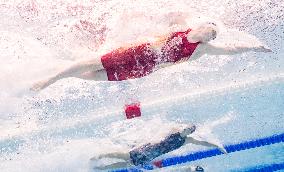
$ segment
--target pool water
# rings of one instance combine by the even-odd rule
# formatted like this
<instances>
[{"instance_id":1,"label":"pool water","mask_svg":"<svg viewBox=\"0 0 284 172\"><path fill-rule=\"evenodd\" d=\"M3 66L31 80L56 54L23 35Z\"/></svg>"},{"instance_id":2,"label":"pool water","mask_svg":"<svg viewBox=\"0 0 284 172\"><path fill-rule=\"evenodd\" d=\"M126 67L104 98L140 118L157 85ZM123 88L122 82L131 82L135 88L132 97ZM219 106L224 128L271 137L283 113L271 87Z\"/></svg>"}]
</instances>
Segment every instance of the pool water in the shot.
<instances>
[{"instance_id":1,"label":"pool water","mask_svg":"<svg viewBox=\"0 0 284 172\"><path fill-rule=\"evenodd\" d=\"M73 0L63 1L44 0L4 1L0 5L1 18L0 23L0 50L1 56L0 85L0 169L5 172L32 171L95 171L92 166L101 163L110 163L115 160L104 160L104 162L90 162L90 158L110 151L127 151L136 145L158 141L174 127L189 123L195 124L202 135L209 139L213 139L223 144L231 144L284 133L284 46L284 20L284 1L256 0L227 1L195 0L190 1L180 0L135 1L131 0L120 1L116 0L92 0L81 2ZM219 33L213 44L235 44L258 45L263 43L272 49L273 53L262 53L250 52L238 55L226 56L205 56L197 60L160 70L142 79L119 82L97 82L71 78L59 81L38 93L28 91L32 83L53 74L61 68L83 58L96 57L114 48L134 42L154 39L152 35L161 35L196 25L208 20L216 22L219 27ZM207 171L246 171L284 162L284 143L272 145L218 156L156 170L154 171L177 171L191 165L200 165ZM127 104L137 101L141 102L142 117L126 120L123 113L123 107ZM190 144L158 158L159 159L183 155L209 148ZM169 25L174 18L181 19L180 25Z\"/></svg>"}]
</instances>

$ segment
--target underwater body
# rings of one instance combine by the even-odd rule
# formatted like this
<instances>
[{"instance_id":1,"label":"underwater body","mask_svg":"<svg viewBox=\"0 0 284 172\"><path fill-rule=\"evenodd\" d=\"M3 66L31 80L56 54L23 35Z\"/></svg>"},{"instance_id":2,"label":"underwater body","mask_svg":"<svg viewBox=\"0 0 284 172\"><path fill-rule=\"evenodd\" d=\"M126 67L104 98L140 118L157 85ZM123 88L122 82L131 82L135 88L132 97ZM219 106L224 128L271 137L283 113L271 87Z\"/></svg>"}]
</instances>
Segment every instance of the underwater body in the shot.
<instances>
[{"instance_id":1,"label":"underwater body","mask_svg":"<svg viewBox=\"0 0 284 172\"><path fill-rule=\"evenodd\" d=\"M283 133L284 129L284 41L284 2L267 0L235 1L231 0L221 1L187 1L183 0L173 1L149 1L145 0L137 1L130 0L122 1L113 0L105 1L97 1L93 0L81 2L73 0L65 1L16 0L1 2L0 39L1 64L0 73L0 171L94 171L89 159L96 155L117 150L128 150L134 145L157 141L174 126L178 123L192 123L205 130L215 121L221 125L215 125L212 134L223 144L231 144ZM119 82L99 82L70 78L58 82L38 93L30 92L29 88L33 82L52 74L60 67L87 57L97 57L117 47L146 39L151 40L154 35L166 34L178 28L169 28L167 18L181 12L181 17L185 17L189 27L204 21L213 21L221 25L218 37L214 42L221 43L243 42L249 44L265 43L274 52L265 54L250 52L239 55L204 56L197 60L176 65L158 71L144 78ZM255 168L284 162L284 143L272 145L213 157L156 170L154 171L177 171L189 165L200 165L207 171L245 171ZM125 120L123 112L124 105L135 101L141 101L142 117ZM160 157L159 159L176 156L207 149L208 148L190 144ZM114 160L106 160L98 163L109 163Z\"/></svg>"}]
</instances>

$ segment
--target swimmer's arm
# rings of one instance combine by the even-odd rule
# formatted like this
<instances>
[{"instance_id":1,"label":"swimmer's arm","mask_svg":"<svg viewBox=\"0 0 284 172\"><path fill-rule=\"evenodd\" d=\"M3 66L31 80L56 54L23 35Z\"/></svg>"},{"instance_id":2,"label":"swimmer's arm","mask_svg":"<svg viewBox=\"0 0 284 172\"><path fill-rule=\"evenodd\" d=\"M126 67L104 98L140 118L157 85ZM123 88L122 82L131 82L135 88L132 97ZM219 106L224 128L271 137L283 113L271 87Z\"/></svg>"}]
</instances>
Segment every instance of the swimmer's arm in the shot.
<instances>
[{"instance_id":1,"label":"swimmer's arm","mask_svg":"<svg viewBox=\"0 0 284 172\"><path fill-rule=\"evenodd\" d=\"M109 165L96 167L93 169L104 170L108 170L120 168L127 168L131 166L132 165L128 162L117 162Z\"/></svg>"},{"instance_id":2,"label":"swimmer's arm","mask_svg":"<svg viewBox=\"0 0 284 172\"><path fill-rule=\"evenodd\" d=\"M250 51L259 52L272 52L272 50L264 46L257 46L255 47L242 45L230 46L216 46L208 43L207 45L206 43L206 51L205 49L204 53L212 55L231 55L238 54Z\"/></svg>"},{"instance_id":3,"label":"swimmer's arm","mask_svg":"<svg viewBox=\"0 0 284 172\"><path fill-rule=\"evenodd\" d=\"M93 160L104 158L116 158L121 159L127 161L130 159L130 156L128 152L113 152L111 153L103 154L98 157L94 157L90 159Z\"/></svg>"},{"instance_id":4,"label":"swimmer's arm","mask_svg":"<svg viewBox=\"0 0 284 172\"><path fill-rule=\"evenodd\" d=\"M166 18L170 27L175 25L186 26L186 18L190 18L188 17L190 16L188 12L168 12L170 13L166 14L165 18Z\"/></svg>"},{"instance_id":5,"label":"swimmer's arm","mask_svg":"<svg viewBox=\"0 0 284 172\"><path fill-rule=\"evenodd\" d=\"M192 143L193 144L200 145L208 147L215 147L219 149L219 150L225 154L227 154L227 151L223 148L225 147L220 147L219 145L212 143L210 143L206 141L200 141L195 139L191 137L187 137L185 143L186 144Z\"/></svg>"}]
</instances>

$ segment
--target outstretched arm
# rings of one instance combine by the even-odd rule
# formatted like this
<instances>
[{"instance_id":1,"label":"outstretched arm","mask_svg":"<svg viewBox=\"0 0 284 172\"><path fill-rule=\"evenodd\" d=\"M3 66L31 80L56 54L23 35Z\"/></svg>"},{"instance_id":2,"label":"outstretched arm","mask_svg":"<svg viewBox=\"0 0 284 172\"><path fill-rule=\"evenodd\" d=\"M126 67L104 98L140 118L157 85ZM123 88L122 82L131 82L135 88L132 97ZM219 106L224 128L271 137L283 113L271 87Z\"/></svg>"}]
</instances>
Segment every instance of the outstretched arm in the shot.
<instances>
[{"instance_id":1,"label":"outstretched arm","mask_svg":"<svg viewBox=\"0 0 284 172\"><path fill-rule=\"evenodd\" d=\"M242 45L230 46L216 46L211 44L207 44L206 51L207 54L214 55L231 55L238 54L250 51L259 52L272 52L272 50L264 46L254 46L256 47Z\"/></svg>"},{"instance_id":2,"label":"outstretched arm","mask_svg":"<svg viewBox=\"0 0 284 172\"><path fill-rule=\"evenodd\" d=\"M130 157L129 152L112 152L114 153L103 154L98 157L99 159L104 158L116 158L121 159L127 161L131 160L130 159ZM95 159L97 158L93 158L91 160Z\"/></svg>"},{"instance_id":3,"label":"outstretched arm","mask_svg":"<svg viewBox=\"0 0 284 172\"><path fill-rule=\"evenodd\" d=\"M217 148L222 152L226 154L227 154L227 151L223 148L225 147L216 144L205 141L200 141L195 139L191 137L187 137L186 140L185 144L189 144L190 143L198 145L200 145L208 147L215 147Z\"/></svg>"}]
</instances>

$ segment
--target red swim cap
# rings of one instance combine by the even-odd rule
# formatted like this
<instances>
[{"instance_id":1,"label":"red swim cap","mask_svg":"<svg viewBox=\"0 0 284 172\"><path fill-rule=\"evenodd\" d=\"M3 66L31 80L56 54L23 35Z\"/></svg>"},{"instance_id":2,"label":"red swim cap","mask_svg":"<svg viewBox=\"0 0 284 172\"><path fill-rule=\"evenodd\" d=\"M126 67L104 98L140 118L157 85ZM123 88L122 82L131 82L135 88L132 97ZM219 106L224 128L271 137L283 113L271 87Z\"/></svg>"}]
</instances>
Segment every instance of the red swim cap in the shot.
<instances>
[{"instance_id":1,"label":"red swim cap","mask_svg":"<svg viewBox=\"0 0 284 172\"><path fill-rule=\"evenodd\" d=\"M136 117L140 117L141 115L140 103L133 103L131 104L125 105L125 109L124 107L126 117L127 119L131 119Z\"/></svg>"}]
</instances>

